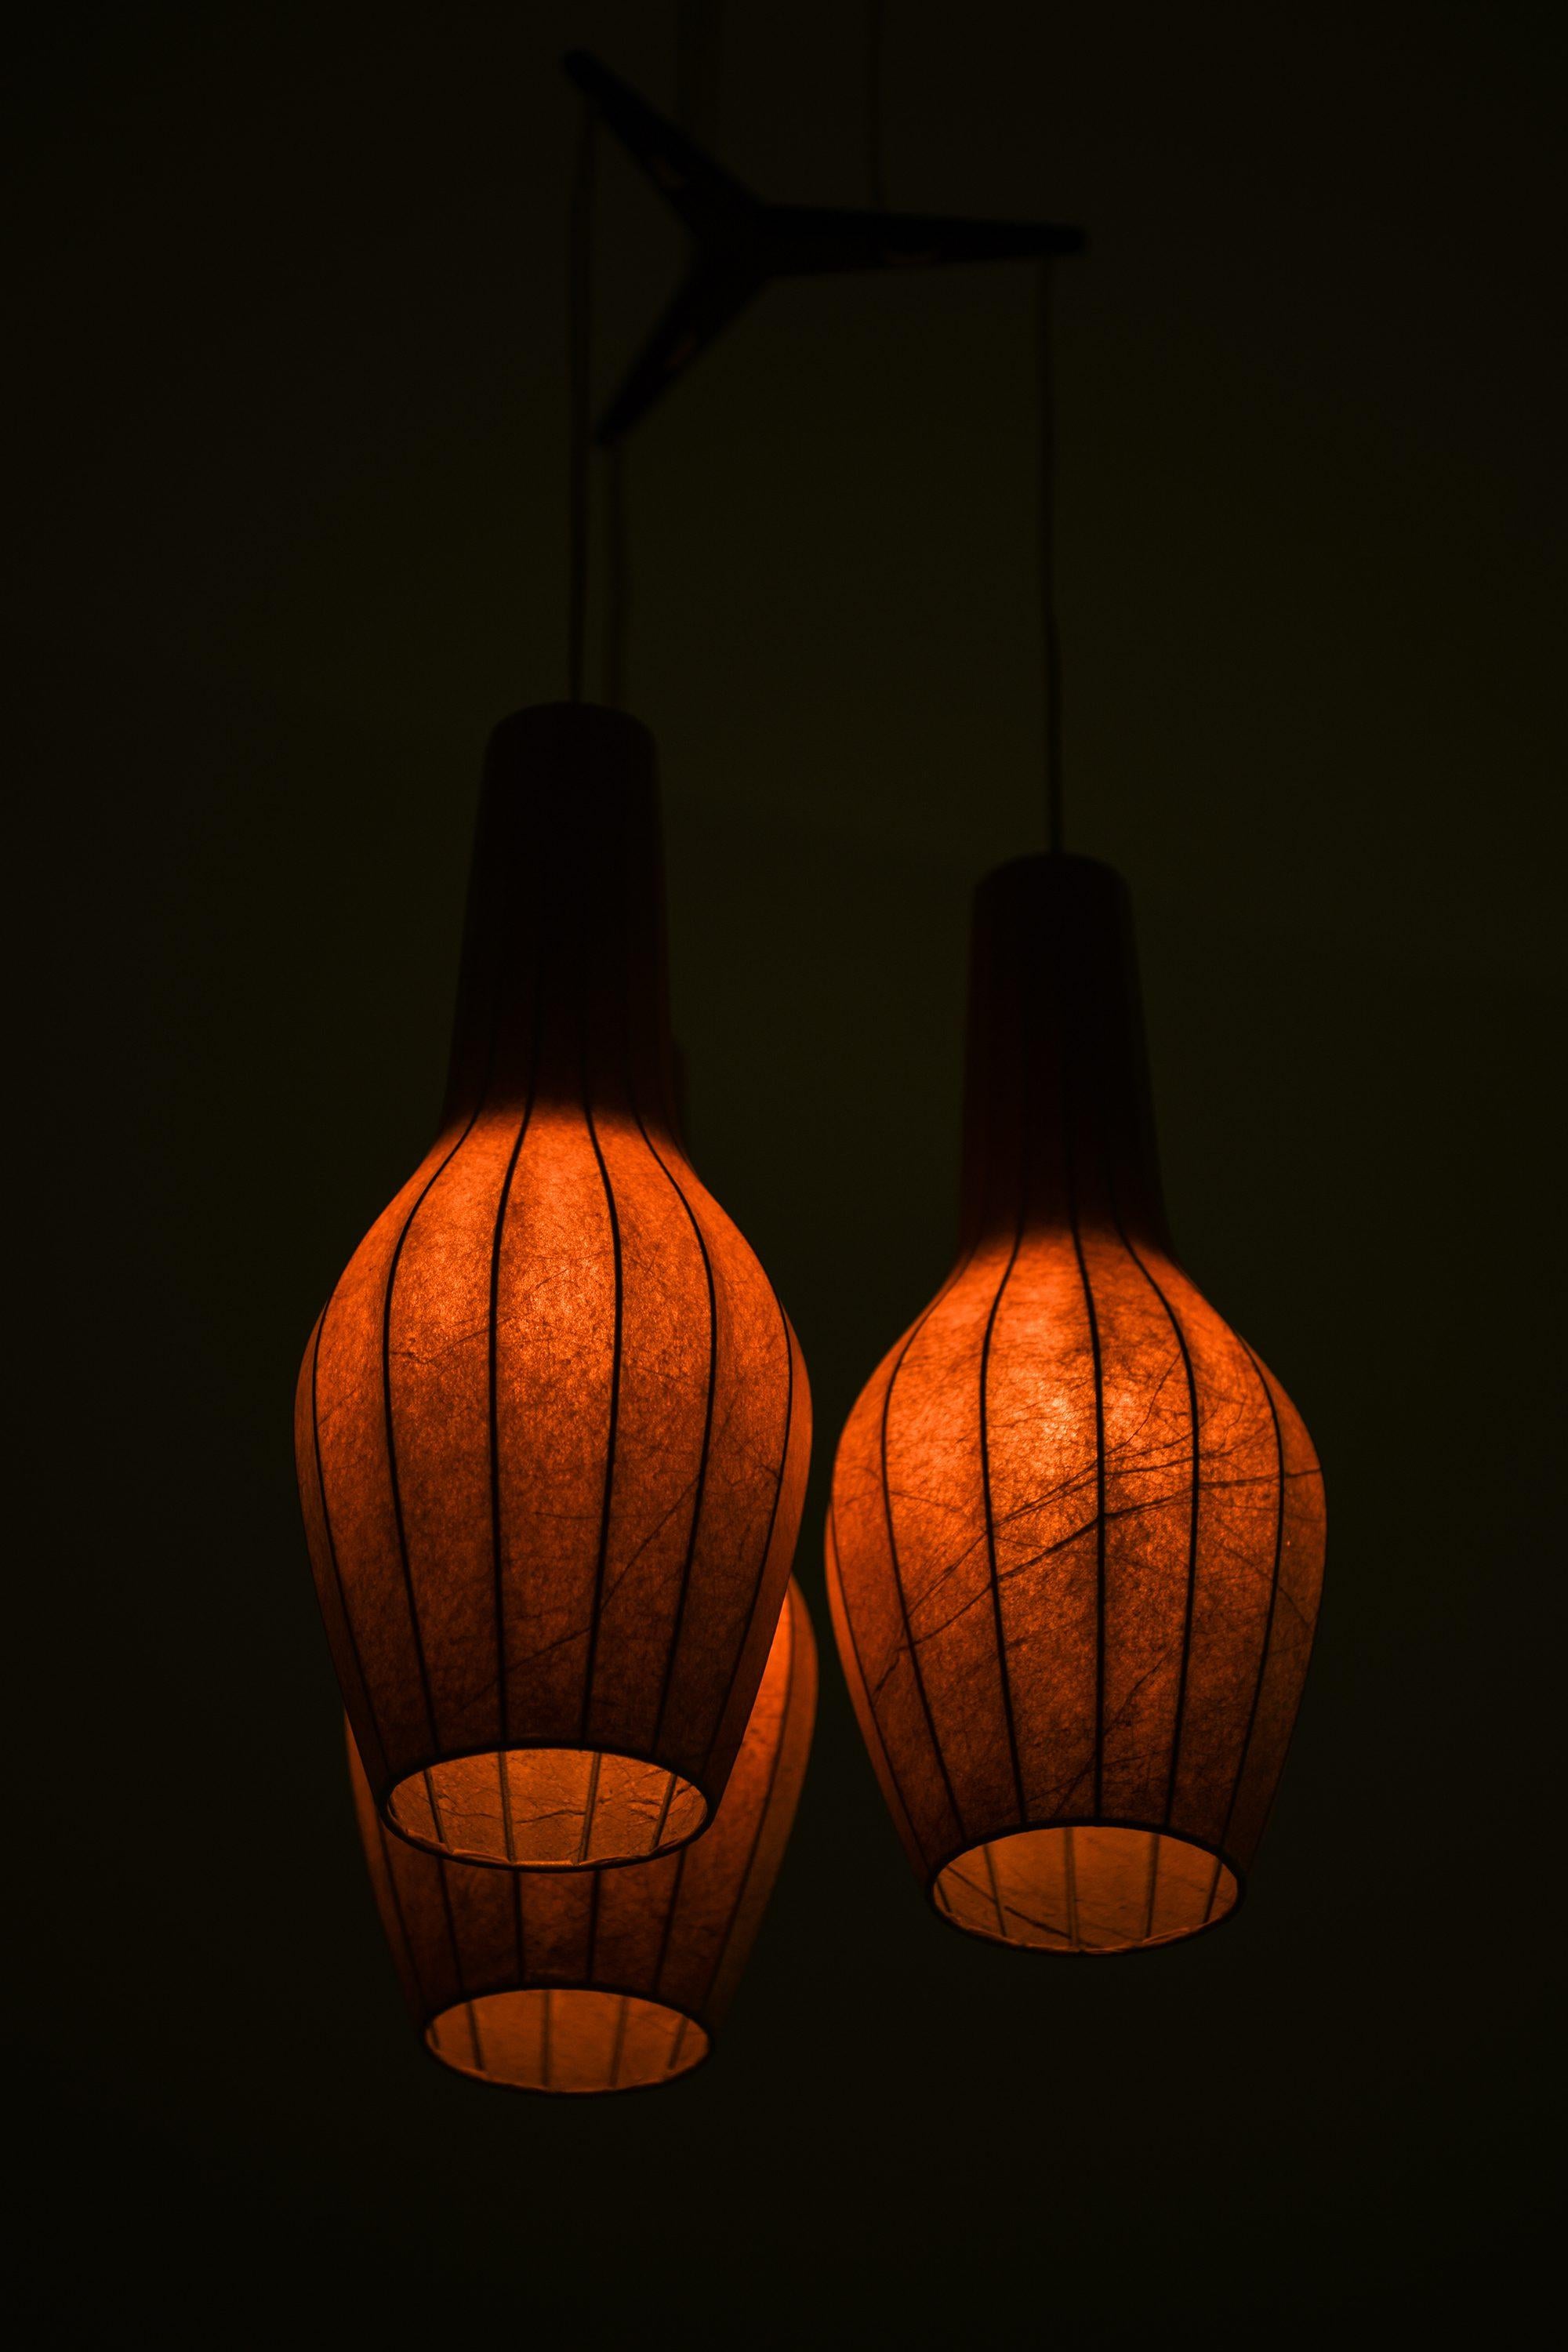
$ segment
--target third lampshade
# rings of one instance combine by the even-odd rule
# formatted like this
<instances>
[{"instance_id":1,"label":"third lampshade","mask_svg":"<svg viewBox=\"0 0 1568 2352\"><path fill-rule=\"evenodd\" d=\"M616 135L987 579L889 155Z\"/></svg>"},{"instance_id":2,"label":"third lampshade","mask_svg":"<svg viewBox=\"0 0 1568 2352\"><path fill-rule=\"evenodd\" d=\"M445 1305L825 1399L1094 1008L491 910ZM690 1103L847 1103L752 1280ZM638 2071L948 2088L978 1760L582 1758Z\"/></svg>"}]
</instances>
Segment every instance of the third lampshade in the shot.
<instances>
[{"instance_id":1,"label":"third lampshade","mask_svg":"<svg viewBox=\"0 0 1568 2352\"><path fill-rule=\"evenodd\" d=\"M829 1595L841 1656L868 1748L908 1852L942 1916L975 1935L1039 1950L1100 1954L1163 1944L1215 1924L1237 1905L1275 1790L1302 1687L1319 1601L1324 1525L1321 1477L1307 1432L1277 1380L1203 1297L1172 1256L1155 1160L1127 891L1114 872L1090 860L1059 855L1020 859L988 877L977 894L973 937L960 1259L942 1290L884 1360L853 1407L837 1454L827 1538Z\"/></svg>"}]
</instances>

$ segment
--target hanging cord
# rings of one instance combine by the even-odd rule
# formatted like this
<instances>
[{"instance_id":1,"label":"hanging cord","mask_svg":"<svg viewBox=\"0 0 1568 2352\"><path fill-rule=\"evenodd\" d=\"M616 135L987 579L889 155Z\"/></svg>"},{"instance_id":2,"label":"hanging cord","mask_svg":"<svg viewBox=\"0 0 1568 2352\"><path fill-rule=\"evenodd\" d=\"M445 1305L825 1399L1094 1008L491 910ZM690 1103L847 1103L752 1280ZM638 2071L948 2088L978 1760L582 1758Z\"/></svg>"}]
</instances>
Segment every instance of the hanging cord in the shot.
<instances>
[{"instance_id":1,"label":"hanging cord","mask_svg":"<svg viewBox=\"0 0 1568 2352\"><path fill-rule=\"evenodd\" d=\"M882 102L884 12L882 0L867 0L866 25L865 121L868 203L873 210L885 210L887 202L882 152Z\"/></svg>"},{"instance_id":2,"label":"hanging cord","mask_svg":"<svg viewBox=\"0 0 1568 2352\"><path fill-rule=\"evenodd\" d=\"M632 608L626 443L617 440L608 454L605 529L605 700L609 708L623 709L626 701ZM676 24L676 120L688 133L711 144L718 110L721 16L721 0L679 0Z\"/></svg>"},{"instance_id":3,"label":"hanging cord","mask_svg":"<svg viewBox=\"0 0 1568 2352\"><path fill-rule=\"evenodd\" d=\"M579 132L568 218L567 316L569 393L569 583L568 694L573 703L583 700L586 646L589 554L594 206L595 114L592 103L584 103Z\"/></svg>"},{"instance_id":4,"label":"hanging cord","mask_svg":"<svg viewBox=\"0 0 1568 2352\"><path fill-rule=\"evenodd\" d=\"M626 501L626 457L624 439L611 447L607 460L605 636L605 699L608 708L620 709L626 707L631 600Z\"/></svg>"},{"instance_id":5,"label":"hanging cord","mask_svg":"<svg viewBox=\"0 0 1568 2352\"><path fill-rule=\"evenodd\" d=\"M676 121L688 135L710 148L714 145L718 107L722 0L679 0L676 33Z\"/></svg>"},{"instance_id":6,"label":"hanging cord","mask_svg":"<svg viewBox=\"0 0 1568 2352\"><path fill-rule=\"evenodd\" d=\"M1055 855L1064 848L1061 659L1056 597L1056 450L1057 436L1052 264L1047 259L1040 266L1037 296L1038 487L1037 513L1038 586L1042 631L1042 678L1047 847Z\"/></svg>"},{"instance_id":7,"label":"hanging cord","mask_svg":"<svg viewBox=\"0 0 1568 2352\"><path fill-rule=\"evenodd\" d=\"M632 608L626 443L618 440L608 452L605 524L605 597L604 652L605 699L608 708L624 709L626 701ZM676 22L676 119L689 134L711 143L718 106L721 0L679 0Z\"/></svg>"}]
</instances>

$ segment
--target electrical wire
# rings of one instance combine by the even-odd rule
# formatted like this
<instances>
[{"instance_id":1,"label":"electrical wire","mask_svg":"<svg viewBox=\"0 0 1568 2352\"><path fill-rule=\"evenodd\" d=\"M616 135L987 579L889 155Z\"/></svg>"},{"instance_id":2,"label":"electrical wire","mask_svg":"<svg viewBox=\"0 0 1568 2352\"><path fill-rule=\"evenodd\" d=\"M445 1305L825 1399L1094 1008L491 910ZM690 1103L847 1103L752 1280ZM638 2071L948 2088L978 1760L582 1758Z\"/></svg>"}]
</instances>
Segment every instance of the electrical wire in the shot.
<instances>
[{"instance_id":1,"label":"electrical wire","mask_svg":"<svg viewBox=\"0 0 1568 2352\"><path fill-rule=\"evenodd\" d=\"M605 698L606 706L618 710L626 707L631 608L628 532L626 509L626 456L624 439L610 447L607 465L605 667Z\"/></svg>"},{"instance_id":2,"label":"electrical wire","mask_svg":"<svg viewBox=\"0 0 1568 2352\"><path fill-rule=\"evenodd\" d=\"M868 202L873 210L886 210L887 200L883 160L882 98L884 15L883 0L867 0L866 20L865 125Z\"/></svg>"},{"instance_id":3,"label":"electrical wire","mask_svg":"<svg viewBox=\"0 0 1568 2352\"><path fill-rule=\"evenodd\" d=\"M1058 855L1064 848L1062 699L1061 658L1056 589L1056 483L1057 432L1052 265L1048 259L1041 265L1037 287L1037 333L1038 427L1037 557L1042 647L1043 734L1047 849Z\"/></svg>"},{"instance_id":4,"label":"electrical wire","mask_svg":"<svg viewBox=\"0 0 1568 2352\"><path fill-rule=\"evenodd\" d=\"M676 32L676 120L688 135L709 147L714 146L718 107L722 17L721 0L679 0Z\"/></svg>"},{"instance_id":5,"label":"electrical wire","mask_svg":"<svg viewBox=\"0 0 1568 2352\"><path fill-rule=\"evenodd\" d=\"M586 648L589 556L594 210L595 152L595 110L585 101L582 114L568 214L567 313L569 404L568 698L573 703L583 700Z\"/></svg>"}]
</instances>

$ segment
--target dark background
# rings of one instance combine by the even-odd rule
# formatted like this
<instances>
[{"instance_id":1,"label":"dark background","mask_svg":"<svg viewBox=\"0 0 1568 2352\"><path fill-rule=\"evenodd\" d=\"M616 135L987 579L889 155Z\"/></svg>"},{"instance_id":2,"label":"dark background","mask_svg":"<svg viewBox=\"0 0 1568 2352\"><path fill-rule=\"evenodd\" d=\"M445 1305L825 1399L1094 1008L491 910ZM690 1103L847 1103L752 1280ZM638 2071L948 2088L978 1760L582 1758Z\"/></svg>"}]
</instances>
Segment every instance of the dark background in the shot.
<instances>
[{"instance_id":1,"label":"dark background","mask_svg":"<svg viewBox=\"0 0 1568 2352\"><path fill-rule=\"evenodd\" d=\"M28 2342L433 2342L1114 2346L1517 2330L1558 2128L1542 2081L1546 1927L1563 1873L1544 1800L1559 1568L1557 1197L1544 1151L1558 1027L1561 525L1558 6L893 4L885 67L889 194L906 206L1086 220L1092 255L1061 272L1062 530L1069 841L1121 866L1135 887L1170 1202L1188 1265L1288 1384L1321 1445L1331 1502L1329 1598L1300 1733L1247 1907L1226 1932L1138 1962L1068 1966L965 1941L931 1917L887 1822L831 1657L799 1830L719 2057L668 2094L576 2106L484 2093L431 2065L408 2034L358 1859L289 1458L290 1383L310 1318L358 1237L425 1149L437 1104L479 750L494 719L564 684L564 196L576 110L554 60L585 42L664 105L676 92L671 5L285 5L51 9L17 74L8 289L17 472L13 903L17 1288L8 1879L16 2060L43 2075L42 2121L8 2136L43 2196L24 2247ZM632 698L664 755L676 996L700 1164L779 1283L809 1360L820 1433L800 1570L824 1640L819 1516L833 1439L858 1384L944 1272L953 1227L963 928L974 878L1041 838L1028 269L776 289L635 439ZM736 1L724 20L718 148L766 194L861 200L862 11L826 0ZM605 390L674 277L680 248L651 194L612 155L603 174L599 380Z\"/></svg>"}]
</instances>

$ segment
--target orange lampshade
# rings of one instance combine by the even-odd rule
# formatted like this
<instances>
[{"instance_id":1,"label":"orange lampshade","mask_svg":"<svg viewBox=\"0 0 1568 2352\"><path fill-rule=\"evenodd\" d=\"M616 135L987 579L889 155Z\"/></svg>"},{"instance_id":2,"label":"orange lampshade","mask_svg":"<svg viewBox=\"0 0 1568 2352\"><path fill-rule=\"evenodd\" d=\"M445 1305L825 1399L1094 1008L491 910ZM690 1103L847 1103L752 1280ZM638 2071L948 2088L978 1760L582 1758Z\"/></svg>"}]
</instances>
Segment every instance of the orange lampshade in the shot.
<instances>
[{"instance_id":1,"label":"orange lampshade","mask_svg":"<svg viewBox=\"0 0 1568 2352\"><path fill-rule=\"evenodd\" d=\"M1308 1664L1321 1584L1324 1528L1321 1476L1304 1426L1275 1379L1198 1293L1170 1255L1154 1156L1127 892L1116 875L1091 861L1058 856L1020 860L991 875L977 892L973 942L961 1256L948 1282L874 1374L851 1412L837 1454L827 1539L829 1596L841 1655L868 1747L910 1856L942 1916L973 1934L1043 1951L1111 1953L1166 1943L1215 1924L1239 1899L1281 1769Z\"/></svg>"},{"instance_id":2,"label":"orange lampshade","mask_svg":"<svg viewBox=\"0 0 1568 2352\"><path fill-rule=\"evenodd\" d=\"M585 2094L657 2085L690 2070L705 2057L729 2005L779 1870L805 1773L816 1710L816 1666L809 1614L792 1580L739 1755L712 1823L680 1852L641 1864L577 1872L500 1871L442 1860L386 1832L350 1737L349 1758L360 1827L378 1907L413 2016L431 2052L447 2065L487 2082L535 2091Z\"/></svg>"},{"instance_id":3,"label":"orange lampshade","mask_svg":"<svg viewBox=\"0 0 1568 2352\"><path fill-rule=\"evenodd\" d=\"M297 1455L312 1566L353 1733L378 1809L405 1839L483 1864L573 1869L663 1852L695 1835L723 1795L779 1619L801 1512L809 1449L809 1395L795 1335L761 1265L686 1160L671 1108L660 849L653 744L640 725L609 710L566 705L518 713L495 730L485 768L446 1110L436 1145L354 1253L310 1338L298 1389Z\"/></svg>"}]
</instances>

